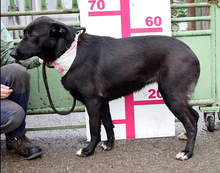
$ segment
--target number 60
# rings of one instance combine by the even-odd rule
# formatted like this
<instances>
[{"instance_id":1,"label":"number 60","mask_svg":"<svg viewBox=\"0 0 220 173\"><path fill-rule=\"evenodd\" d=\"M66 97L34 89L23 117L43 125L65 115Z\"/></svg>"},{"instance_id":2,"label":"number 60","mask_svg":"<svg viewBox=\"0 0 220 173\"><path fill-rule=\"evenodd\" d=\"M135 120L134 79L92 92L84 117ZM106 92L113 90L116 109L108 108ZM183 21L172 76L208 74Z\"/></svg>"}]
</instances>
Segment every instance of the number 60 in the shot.
<instances>
[{"instance_id":1,"label":"number 60","mask_svg":"<svg viewBox=\"0 0 220 173\"><path fill-rule=\"evenodd\" d=\"M162 24L162 20L161 17L157 16L155 18L151 17L147 17L146 20L146 25L149 26L155 25L156 26L160 26Z\"/></svg>"}]
</instances>

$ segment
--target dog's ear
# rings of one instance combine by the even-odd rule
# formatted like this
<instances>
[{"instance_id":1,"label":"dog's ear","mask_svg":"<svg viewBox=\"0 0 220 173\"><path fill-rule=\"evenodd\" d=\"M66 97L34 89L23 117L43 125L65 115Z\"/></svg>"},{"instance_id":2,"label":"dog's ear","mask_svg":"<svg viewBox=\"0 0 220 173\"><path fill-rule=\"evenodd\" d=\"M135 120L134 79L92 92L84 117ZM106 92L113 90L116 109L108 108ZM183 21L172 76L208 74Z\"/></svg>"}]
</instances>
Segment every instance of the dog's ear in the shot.
<instances>
[{"instance_id":1,"label":"dog's ear","mask_svg":"<svg viewBox=\"0 0 220 173\"><path fill-rule=\"evenodd\" d=\"M50 32L49 33L50 37L64 37L66 35L67 31L67 30L66 26L59 23L52 23L51 26Z\"/></svg>"},{"instance_id":2,"label":"dog's ear","mask_svg":"<svg viewBox=\"0 0 220 173\"><path fill-rule=\"evenodd\" d=\"M71 29L66 25L62 23L58 22L56 22L51 24L50 32L49 33L50 37L52 37L56 38L56 46L54 47L55 51L54 53L55 53L56 58L57 58L63 54L66 50L67 47L70 47L74 39L75 35L75 31Z\"/></svg>"}]
</instances>

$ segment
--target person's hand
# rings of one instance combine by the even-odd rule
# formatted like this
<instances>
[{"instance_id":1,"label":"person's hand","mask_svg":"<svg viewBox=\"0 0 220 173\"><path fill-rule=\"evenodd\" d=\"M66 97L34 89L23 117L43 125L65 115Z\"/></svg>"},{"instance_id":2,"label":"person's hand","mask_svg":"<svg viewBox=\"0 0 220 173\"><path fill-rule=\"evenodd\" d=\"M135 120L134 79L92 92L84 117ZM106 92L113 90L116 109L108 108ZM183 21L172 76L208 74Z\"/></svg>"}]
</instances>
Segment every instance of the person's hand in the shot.
<instances>
[{"instance_id":1,"label":"person's hand","mask_svg":"<svg viewBox=\"0 0 220 173\"><path fill-rule=\"evenodd\" d=\"M38 58L39 63L42 64L43 64L43 60L40 58Z\"/></svg>"},{"instance_id":2,"label":"person's hand","mask_svg":"<svg viewBox=\"0 0 220 173\"><path fill-rule=\"evenodd\" d=\"M7 86L1 84L1 99L5 99L10 96L10 94L14 91L11 89Z\"/></svg>"},{"instance_id":3,"label":"person's hand","mask_svg":"<svg viewBox=\"0 0 220 173\"><path fill-rule=\"evenodd\" d=\"M39 63L42 64L44 63L42 62L45 61L40 58L38 58ZM50 67L51 66L53 62L49 62L47 63Z\"/></svg>"}]
</instances>

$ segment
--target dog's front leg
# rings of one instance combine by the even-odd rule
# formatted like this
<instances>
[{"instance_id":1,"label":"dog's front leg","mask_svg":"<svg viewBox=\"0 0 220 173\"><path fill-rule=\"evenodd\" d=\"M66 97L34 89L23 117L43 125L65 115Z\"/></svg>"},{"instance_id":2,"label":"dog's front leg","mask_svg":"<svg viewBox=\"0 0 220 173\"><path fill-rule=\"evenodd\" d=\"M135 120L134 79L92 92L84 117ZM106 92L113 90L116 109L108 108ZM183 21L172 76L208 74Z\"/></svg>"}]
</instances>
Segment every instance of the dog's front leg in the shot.
<instances>
[{"instance_id":1,"label":"dog's front leg","mask_svg":"<svg viewBox=\"0 0 220 173\"><path fill-rule=\"evenodd\" d=\"M89 118L90 130L91 140L88 146L85 148L80 149L76 154L79 156L84 157L89 156L93 154L95 149L97 145L100 141L100 135L101 121L100 108L101 104L101 100L99 99L88 99L85 104L86 107L88 112Z\"/></svg>"}]
</instances>

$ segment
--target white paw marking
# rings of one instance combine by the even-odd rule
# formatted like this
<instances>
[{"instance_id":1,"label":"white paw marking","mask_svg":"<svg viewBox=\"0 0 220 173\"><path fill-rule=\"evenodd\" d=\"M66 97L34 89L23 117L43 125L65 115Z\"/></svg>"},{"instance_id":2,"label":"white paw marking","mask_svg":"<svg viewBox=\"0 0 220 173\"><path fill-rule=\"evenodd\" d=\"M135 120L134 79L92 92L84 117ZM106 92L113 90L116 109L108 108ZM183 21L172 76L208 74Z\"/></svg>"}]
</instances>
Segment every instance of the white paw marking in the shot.
<instances>
[{"instance_id":1,"label":"white paw marking","mask_svg":"<svg viewBox=\"0 0 220 173\"><path fill-rule=\"evenodd\" d=\"M107 150L107 147L103 142L101 146L103 149L103 150Z\"/></svg>"},{"instance_id":2,"label":"white paw marking","mask_svg":"<svg viewBox=\"0 0 220 173\"><path fill-rule=\"evenodd\" d=\"M78 150L80 151L77 151L76 155L81 156L82 152L82 149Z\"/></svg>"},{"instance_id":3,"label":"white paw marking","mask_svg":"<svg viewBox=\"0 0 220 173\"><path fill-rule=\"evenodd\" d=\"M183 161L183 160L187 160L188 158L185 154L184 152L180 152L176 155L176 159Z\"/></svg>"},{"instance_id":4,"label":"white paw marking","mask_svg":"<svg viewBox=\"0 0 220 173\"><path fill-rule=\"evenodd\" d=\"M183 140L187 140L188 139L186 135L183 133L181 133L178 137L178 139Z\"/></svg>"}]
</instances>

